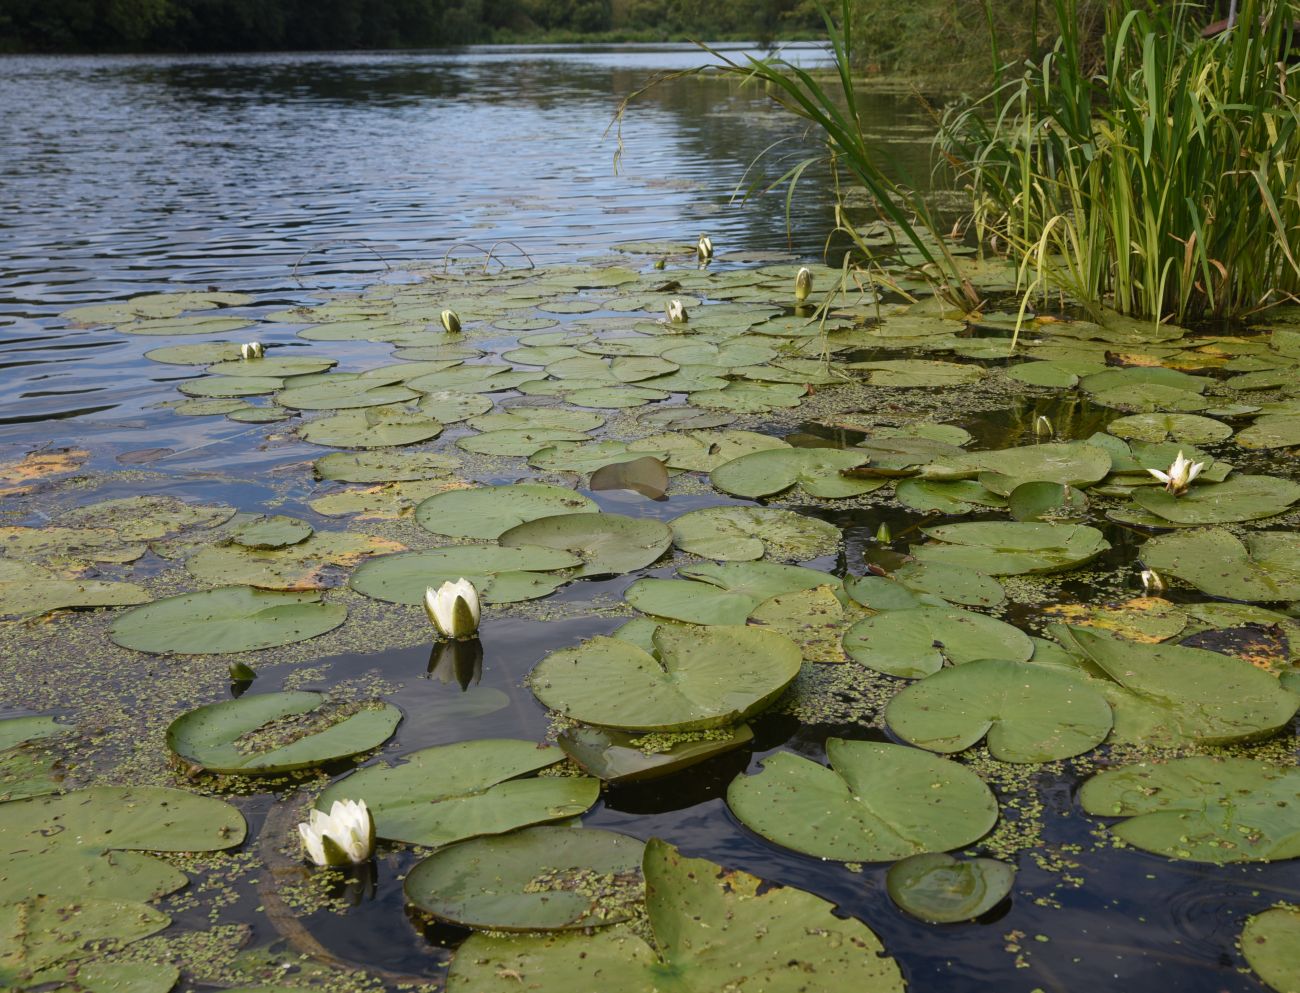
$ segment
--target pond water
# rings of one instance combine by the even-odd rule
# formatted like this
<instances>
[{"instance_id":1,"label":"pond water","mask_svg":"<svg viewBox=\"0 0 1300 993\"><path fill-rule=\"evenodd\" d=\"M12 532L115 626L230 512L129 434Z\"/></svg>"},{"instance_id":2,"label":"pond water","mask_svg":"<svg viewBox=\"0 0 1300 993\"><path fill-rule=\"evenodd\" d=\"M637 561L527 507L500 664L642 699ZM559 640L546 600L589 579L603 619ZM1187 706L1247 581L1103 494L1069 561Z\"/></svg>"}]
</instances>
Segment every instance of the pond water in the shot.
<instances>
[{"instance_id":1,"label":"pond water","mask_svg":"<svg viewBox=\"0 0 1300 993\"><path fill-rule=\"evenodd\" d=\"M151 293L209 289L250 295L240 314L260 319L382 284L412 285L407 266L493 256L492 270L606 261L615 245L645 241L691 242L707 231L720 250L719 270L820 256L834 214L824 175L812 170L793 204L788 237L782 196L738 202L750 165L769 148L769 176L817 150L801 127L758 92L717 78L672 80L644 95L625 122L620 172L608 126L618 101L655 74L700 63L693 47L483 48L461 52L148 58L6 58L0 68L0 465L38 448L83 450L76 483L7 497L1 525L34 525L76 505L146 492L334 525L308 505L329 489L302 469L327 450L297 439L289 426L177 415L178 386L199 370L147 360L146 350L231 335L158 337L69 324L61 312ZM1020 869L1011 896L975 922L930 926L901 913L885 893L885 862L847 867L776 846L744 827L725 804L728 783L780 750L822 761L827 737L897 741L887 729L851 719L852 692L830 688L845 704L823 722L776 710L754 720L750 745L663 780L610 786L582 822L642 838L661 837L693 856L813 892L873 928L915 992L1139 990L1155 985L1196 992L1261 990L1235 946L1244 919L1280 900L1300 900L1300 873L1293 862L1223 867L1173 861L1116 846L1074 797L1083 777L1108 763L1105 755L1013 770L984 758L1003 809L1002 855ZM279 982L346 984L326 968L367 970L386 989L439 978L466 931L432 923L406 907L401 881L418 859L409 849L385 849L373 866L332 876L325 893L287 898L282 890L311 888L280 810L294 795L292 782L268 788L217 779L193 787L230 798L248 818L253 869L199 864L197 898L167 903L185 990L234 984L182 938L233 924L245 929L216 954L245 948L249 981L269 982L266 962L291 962ZM382 652L365 640L268 656L246 696L286 688L377 687L405 716L384 757L477 737L545 738L551 723L522 680L543 655L618 628L631 614L610 611L635 577L674 575L663 566L567 586L538 608L488 612L480 659L452 665L430 644L397 632ZM162 760L162 728L185 709L229 696L225 660L206 669L115 650L109 675L94 664L106 624L84 629L65 617L50 624L56 660L32 671L42 629L15 621L4 637L10 683L0 714L53 713L82 728L98 722L102 751L82 739L67 782L190 784ZM836 574L861 573L884 521L903 550L932 519L899 505L839 507L824 500L799 508L841 529L843 550L805 563ZM1082 438L1117 416L1115 409L1009 396L961 419L979 449L1024 443L1035 416L1077 417ZM927 114L911 97L866 94L863 114L908 175L928 174ZM353 372L394 362L392 343L368 340L304 341L295 332L310 321L279 320L256 329L275 357L328 355ZM590 494L604 511L667 521L690 509L745 502L687 486L660 503L604 491ZM809 447L853 444L864 434L772 416L743 424ZM159 547L135 563L128 577L176 593L176 560ZM1134 530L1103 523L1112 546L1104 567L1122 572L1136 556ZM522 462L472 473L478 483L510 483L530 473ZM519 331L475 338L476 346L498 355L514 346ZM492 692L505 707L475 718L465 705ZM812 67L824 60L820 50L795 47L789 56ZM1035 605L1019 603L1007 615L1029 620ZM127 577L106 565L96 576Z\"/></svg>"}]
</instances>

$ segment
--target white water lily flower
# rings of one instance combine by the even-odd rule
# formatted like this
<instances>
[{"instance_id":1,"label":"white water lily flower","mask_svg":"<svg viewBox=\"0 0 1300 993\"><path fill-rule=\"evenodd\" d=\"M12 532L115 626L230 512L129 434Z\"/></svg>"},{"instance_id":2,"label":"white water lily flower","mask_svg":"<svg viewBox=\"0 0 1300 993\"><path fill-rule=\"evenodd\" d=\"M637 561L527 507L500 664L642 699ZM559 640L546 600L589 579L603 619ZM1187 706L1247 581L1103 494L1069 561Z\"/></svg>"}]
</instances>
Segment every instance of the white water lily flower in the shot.
<instances>
[{"instance_id":1,"label":"white water lily flower","mask_svg":"<svg viewBox=\"0 0 1300 993\"><path fill-rule=\"evenodd\" d=\"M241 358L245 360L259 359L264 357L264 348L262 344L258 342L250 342L241 344L240 349Z\"/></svg>"},{"instance_id":2,"label":"white water lily flower","mask_svg":"<svg viewBox=\"0 0 1300 993\"><path fill-rule=\"evenodd\" d=\"M1054 428L1050 419L1043 415L1038 415L1035 420L1033 427L1035 435L1039 437L1050 437L1054 436Z\"/></svg>"},{"instance_id":3,"label":"white water lily flower","mask_svg":"<svg viewBox=\"0 0 1300 993\"><path fill-rule=\"evenodd\" d=\"M681 300L677 299L673 299L666 304L665 311L668 322L673 323L688 323L688 315Z\"/></svg>"},{"instance_id":4,"label":"white water lily flower","mask_svg":"<svg viewBox=\"0 0 1300 993\"><path fill-rule=\"evenodd\" d=\"M472 637L478 629L481 613L478 593L473 583L463 577L454 582L444 582L437 590L428 586L424 599L425 610L430 620L441 635L449 639L464 639Z\"/></svg>"},{"instance_id":5,"label":"white water lily flower","mask_svg":"<svg viewBox=\"0 0 1300 993\"><path fill-rule=\"evenodd\" d=\"M711 238L706 234L700 234L697 244L697 258L702 262L712 259L714 252L714 248Z\"/></svg>"},{"instance_id":6,"label":"white water lily flower","mask_svg":"<svg viewBox=\"0 0 1300 993\"><path fill-rule=\"evenodd\" d=\"M795 281L795 299L797 303L802 303L810 296L813 288L813 276L811 270L806 267L801 267L797 274Z\"/></svg>"},{"instance_id":7,"label":"white water lily flower","mask_svg":"<svg viewBox=\"0 0 1300 993\"><path fill-rule=\"evenodd\" d=\"M315 865L334 866L363 863L368 860L375 850L375 829L373 817L364 801L340 800L333 803L328 814L314 809L310 812L309 820L297 826L307 856Z\"/></svg>"},{"instance_id":8,"label":"white water lily flower","mask_svg":"<svg viewBox=\"0 0 1300 993\"><path fill-rule=\"evenodd\" d=\"M1145 568L1140 572L1140 577L1144 592L1151 593L1158 593L1162 592L1166 589L1166 585L1162 577L1154 570Z\"/></svg>"},{"instance_id":9,"label":"white water lily flower","mask_svg":"<svg viewBox=\"0 0 1300 993\"><path fill-rule=\"evenodd\" d=\"M1205 467L1205 463L1193 463L1186 459L1181 449L1167 473L1153 469L1148 469L1149 473L1165 484L1164 489L1176 497L1185 494L1188 490L1192 481L1198 476Z\"/></svg>"},{"instance_id":10,"label":"white water lily flower","mask_svg":"<svg viewBox=\"0 0 1300 993\"><path fill-rule=\"evenodd\" d=\"M447 333L459 333L461 330L461 322L457 314L452 309L444 309L440 315L440 322Z\"/></svg>"}]
</instances>

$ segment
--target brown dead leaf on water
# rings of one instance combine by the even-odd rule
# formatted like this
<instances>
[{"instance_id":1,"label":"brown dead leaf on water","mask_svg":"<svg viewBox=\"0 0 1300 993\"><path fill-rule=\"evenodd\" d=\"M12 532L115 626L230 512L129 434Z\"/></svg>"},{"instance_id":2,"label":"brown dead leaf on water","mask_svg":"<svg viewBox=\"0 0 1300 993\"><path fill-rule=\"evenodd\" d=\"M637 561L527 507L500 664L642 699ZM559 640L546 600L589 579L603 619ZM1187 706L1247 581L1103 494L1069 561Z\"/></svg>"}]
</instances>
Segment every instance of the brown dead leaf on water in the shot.
<instances>
[{"instance_id":1,"label":"brown dead leaf on water","mask_svg":"<svg viewBox=\"0 0 1300 993\"><path fill-rule=\"evenodd\" d=\"M0 464L0 483L19 484L0 488L0 496L20 496L32 492L35 487L31 484L41 480L75 471L85 462L89 455L87 450L64 448L29 452L17 461Z\"/></svg>"},{"instance_id":2,"label":"brown dead leaf on water","mask_svg":"<svg viewBox=\"0 0 1300 993\"><path fill-rule=\"evenodd\" d=\"M1043 614L1071 625L1089 627L1114 633L1133 641L1152 644L1161 642L1177 634L1187 623L1187 616L1169 601L1158 597L1137 597L1124 602L1107 605L1096 605L1076 603L1050 605L1042 608Z\"/></svg>"}]
</instances>

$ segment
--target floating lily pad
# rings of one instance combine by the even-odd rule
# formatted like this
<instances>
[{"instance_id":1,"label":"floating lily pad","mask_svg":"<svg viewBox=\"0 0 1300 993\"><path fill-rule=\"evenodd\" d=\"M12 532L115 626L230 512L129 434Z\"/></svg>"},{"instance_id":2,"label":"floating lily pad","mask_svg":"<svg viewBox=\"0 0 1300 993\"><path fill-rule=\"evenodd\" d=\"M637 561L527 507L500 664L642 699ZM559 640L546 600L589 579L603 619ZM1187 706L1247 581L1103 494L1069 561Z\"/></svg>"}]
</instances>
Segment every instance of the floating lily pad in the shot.
<instances>
[{"instance_id":1,"label":"floating lily pad","mask_svg":"<svg viewBox=\"0 0 1300 993\"><path fill-rule=\"evenodd\" d=\"M843 648L851 658L870 669L902 678L918 678L938 672L946 662L955 666L979 659L1028 660L1033 653L1033 645L1028 636L1015 627L984 615L956 608L922 606L909 610L887 610L857 622L843 635Z\"/></svg>"},{"instance_id":2,"label":"floating lily pad","mask_svg":"<svg viewBox=\"0 0 1300 993\"><path fill-rule=\"evenodd\" d=\"M510 603L547 596L567 580L568 575L557 575L552 572L582 565L580 557L566 551L532 545L507 548L484 545L463 545L377 557L364 563L352 573L350 584L356 591L380 600L413 605L422 604L426 588L465 577L474 584L485 601L497 603Z\"/></svg>"},{"instance_id":3,"label":"floating lily pad","mask_svg":"<svg viewBox=\"0 0 1300 993\"><path fill-rule=\"evenodd\" d=\"M712 507L685 513L671 522L675 545L683 551L703 557L721 560L740 561L764 558L788 561L805 561L836 552L840 542L839 529L829 523L788 510L751 507Z\"/></svg>"},{"instance_id":4,"label":"floating lily pad","mask_svg":"<svg viewBox=\"0 0 1300 993\"><path fill-rule=\"evenodd\" d=\"M339 410L365 408L406 402L420 397L420 393L403 385L390 384L379 378L373 382L365 377L347 378L340 376L310 385L285 388L276 395L276 402L282 406L298 410Z\"/></svg>"},{"instance_id":5,"label":"floating lily pad","mask_svg":"<svg viewBox=\"0 0 1300 993\"><path fill-rule=\"evenodd\" d=\"M160 599L122 614L109 630L109 638L120 646L150 653L225 654L279 646L304 641L332 630L344 622L348 610L342 605L321 603L319 593L284 593L234 586Z\"/></svg>"},{"instance_id":6,"label":"floating lily pad","mask_svg":"<svg viewBox=\"0 0 1300 993\"><path fill-rule=\"evenodd\" d=\"M508 457L526 457L561 442L581 442L587 440L587 435L580 431L546 428L531 428L527 429L506 429L489 431L481 434L462 437L455 442L460 449L480 454Z\"/></svg>"},{"instance_id":7,"label":"floating lily pad","mask_svg":"<svg viewBox=\"0 0 1300 993\"><path fill-rule=\"evenodd\" d=\"M723 409L738 413L760 413L779 408L798 406L807 388L801 384L760 383L745 381L736 381L723 388L694 391L690 397L692 404L698 407Z\"/></svg>"},{"instance_id":8,"label":"floating lily pad","mask_svg":"<svg viewBox=\"0 0 1300 993\"><path fill-rule=\"evenodd\" d=\"M848 368L869 370L868 382L874 386L902 388L950 387L977 383L987 375L986 371L978 365L919 359L902 359L851 363Z\"/></svg>"},{"instance_id":9,"label":"floating lily pad","mask_svg":"<svg viewBox=\"0 0 1300 993\"><path fill-rule=\"evenodd\" d=\"M288 377L310 375L325 372L337 364L336 360L325 358L291 357L274 357L248 360L238 359L238 346L235 345L236 353L232 361L218 361L207 367L206 372L210 374L234 377ZM195 348L200 346L189 346Z\"/></svg>"},{"instance_id":10,"label":"floating lily pad","mask_svg":"<svg viewBox=\"0 0 1300 993\"><path fill-rule=\"evenodd\" d=\"M57 518L58 525L70 527L111 529L123 540L149 540L161 538L187 530L214 527L230 519L236 511L229 506L192 504L167 495L142 495L98 502L66 512Z\"/></svg>"},{"instance_id":11,"label":"floating lily pad","mask_svg":"<svg viewBox=\"0 0 1300 993\"><path fill-rule=\"evenodd\" d=\"M537 450L529 459L529 465L547 472L593 472L615 463L632 461L649 456L666 457L665 453L660 452L632 451L627 443L613 440L605 440L585 443L571 442L559 442Z\"/></svg>"},{"instance_id":12,"label":"floating lily pad","mask_svg":"<svg viewBox=\"0 0 1300 993\"><path fill-rule=\"evenodd\" d=\"M131 583L85 580L66 580L39 566L14 560L0 559L0 618L42 614L58 609L134 605L148 602L151 595L141 587Z\"/></svg>"},{"instance_id":13,"label":"floating lily pad","mask_svg":"<svg viewBox=\"0 0 1300 993\"><path fill-rule=\"evenodd\" d=\"M998 807L992 792L974 772L955 762L900 745L829 738L826 745L830 768L790 752L779 752L763 760L760 773L736 777L727 790L728 807L746 826L779 845L822 858L850 861L891 861L920 853L961 848L985 835L997 821Z\"/></svg>"},{"instance_id":14,"label":"floating lily pad","mask_svg":"<svg viewBox=\"0 0 1300 993\"><path fill-rule=\"evenodd\" d=\"M1294 447L1300 446L1300 414L1279 414L1260 417L1254 423L1238 432L1235 439L1237 444L1250 449L1264 449Z\"/></svg>"},{"instance_id":15,"label":"floating lily pad","mask_svg":"<svg viewBox=\"0 0 1300 993\"><path fill-rule=\"evenodd\" d=\"M1116 419L1107 425L1106 430L1112 434L1122 438L1153 442L1172 441L1193 444L1210 444L1223 441L1232 436L1232 428L1212 418L1191 414L1148 413L1132 415Z\"/></svg>"},{"instance_id":16,"label":"floating lily pad","mask_svg":"<svg viewBox=\"0 0 1300 993\"><path fill-rule=\"evenodd\" d=\"M1088 500L1084 492L1069 485L1052 482L1025 482L1019 484L1008 494L1007 505L1009 512L1015 520L1023 522L1043 521L1047 522L1081 518L1087 513Z\"/></svg>"},{"instance_id":17,"label":"floating lily pad","mask_svg":"<svg viewBox=\"0 0 1300 993\"><path fill-rule=\"evenodd\" d=\"M448 491L425 500L416 510L416 520L427 530L435 534L467 538L494 539L518 524L541 518L564 514L597 512L599 508L594 502L566 488L541 483L523 483Z\"/></svg>"},{"instance_id":18,"label":"floating lily pad","mask_svg":"<svg viewBox=\"0 0 1300 993\"><path fill-rule=\"evenodd\" d=\"M663 454L669 467L683 470L709 472L724 463L756 451L788 448L789 444L779 439L756 432L742 431L697 431L687 433L664 433L637 440L629 445L630 451L649 451Z\"/></svg>"},{"instance_id":19,"label":"floating lily pad","mask_svg":"<svg viewBox=\"0 0 1300 993\"><path fill-rule=\"evenodd\" d=\"M227 774L265 775L312 767L376 748L391 736L402 716L396 707L381 703L346 706L331 705L324 695L310 692L283 692L248 696L199 707L175 719L167 728L167 746L183 761L211 772Z\"/></svg>"},{"instance_id":20,"label":"floating lily pad","mask_svg":"<svg viewBox=\"0 0 1300 993\"><path fill-rule=\"evenodd\" d=\"M482 739L432 747L407 754L398 765L380 764L366 767L330 785L317 800L316 808L326 812L336 799L364 800L373 815L377 837L436 848L479 836L501 834L525 826L566 819L584 813L599 797L599 781L587 777L529 776L564 760L564 753L556 746L539 746L536 742L510 739Z\"/></svg>"},{"instance_id":21,"label":"floating lily pad","mask_svg":"<svg viewBox=\"0 0 1300 993\"><path fill-rule=\"evenodd\" d=\"M1300 769L1243 758L1195 757L1150 764L1144 763L1104 772L1089 779L1078 793L1083 810L1096 816L1127 818L1109 828L1114 835L1138 848L1171 858L1219 864L1279 860L1300 856L1300 806L1294 801L1300 790Z\"/></svg>"},{"instance_id":22,"label":"floating lily pad","mask_svg":"<svg viewBox=\"0 0 1300 993\"><path fill-rule=\"evenodd\" d=\"M1293 907L1275 907L1250 917L1243 929L1240 941L1241 950L1248 963L1261 980L1278 993L1295 993L1300 990L1300 909Z\"/></svg>"},{"instance_id":23,"label":"floating lily pad","mask_svg":"<svg viewBox=\"0 0 1300 993\"><path fill-rule=\"evenodd\" d=\"M429 452L402 452L375 451L354 453L337 452L324 456L313 464L320 479L361 483L407 481L439 478L452 474L459 466L459 460L450 456Z\"/></svg>"},{"instance_id":24,"label":"floating lily pad","mask_svg":"<svg viewBox=\"0 0 1300 993\"><path fill-rule=\"evenodd\" d=\"M468 840L441 850L418 864L405 879L404 891L409 902L436 917L464 927L502 931L553 931L613 924L628 919L645 896L641 870L644 843L632 837L604 830L540 825L502 836Z\"/></svg>"},{"instance_id":25,"label":"floating lily pad","mask_svg":"<svg viewBox=\"0 0 1300 993\"><path fill-rule=\"evenodd\" d=\"M1112 727L1110 706L1100 691L1071 674L1001 659L984 659L940 671L905 688L890 701L884 713L892 732L920 747L946 753L962 751L986 737L990 754L1004 762L1044 762L1082 754L1104 741Z\"/></svg>"},{"instance_id":26,"label":"floating lily pad","mask_svg":"<svg viewBox=\"0 0 1300 993\"><path fill-rule=\"evenodd\" d=\"M316 513L326 516L355 516L357 521L386 520L399 520L411 516L419 504L429 498L452 489L461 489L469 485L446 479L440 480L422 480L384 483L360 488L351 488L311 500L308 504ZM395 542L380 551L391 551L400 548Z\"/></svg>"},{"instance_id":27,"label":"floating lily pad","mask_svg":"<svg viewBox=\"0 0 1300 993\"><path fill-rule=\"evenodd\" d=\"M993 607L1005 602L1005 592L1000 584L989 576L976 570L957 565L911 561L902 565L891 574L891 578L913 592L935 595L952 603L970 606Z\"/></svg>"},{"instance_id":28,"label":"floating lily pad","mask_svg":"<svg viewBox=\"0 0 1300 993\"><path fill-rule=\"evenodd\" d=\"M737 626L715 626L693 629L660 627L653 636L656 656L620 639L598 636L577 647L550 653L535 666L528 678L529 687L543 704L567 717L590 724L638 731L691 731L739 723L773 702L798 673L801 661L799 649L788 638L772 632Z\"/></svg>"},{"instance_id":29,"label":"floating lily pad","mask_svg":"<svg viewBox=\"0 0 1300 993\"><path fill-rule=\"evenodd\" d=\"M1170 534L1151 539L1140 550L1140 558L1147 567L1188 582L1208 595L1248 601L1280 601L1300 599L1300 535L1290 532L1257 532L1246 535L1245 542L1223 529L1212 528Z\"/></svg>"},{"instance_id":30,"label":"floating lily pad","mask_svg":"<svg viewBox=\"0 0 1300 993\"><path fill-rule=\"evenodd\" d=\"M567 551L579 556L583 563L573 577L626 574L652 564L671 546L673 531L660 521L598 512L583 512L538 518L513 527L501 533L498 540L503 547L534 546Z\"/></svg>"},{"instance_id":31,"label":"floating lily pad","mask_svg":"<svg viewBox=\"0 0 1300 993\"><path fill-rule=\"evenodd\" d=\"M743 624L757 605L772 596L837 582L835 577L816 570L764 562L746 562L703 565L680 569L679 574L684 578L676 580L642 579L629 586L624 595L628 603L645 613L690 623L736 625Z\"/></svg>"},{"instance_id":32,"label":"floating lily pad","mask_svg":"<svg viewBox=\"0 0 1300 993\"><path fill-rule=\"evenodd\" d=\"M342 570L353 567L370 556L405 550L405 546L391 540L353 532L317 532L297 543L283 547L264 549L236 544L206 547L186 561L186 568L196 579L219 585L239 585L271 590L301 591L326 588L342 581Z\"/></svg>"},{"instance_id":33,"label":"floating lily pad","mask_svg":"<svg viewBox=\"0 0 1300 993\"><path fill-rule=\"evenodd\" d=\"M945 481L913 478L900 480L895 487L896 498L906 506L924 513L939 513L953 515L968 514L978 506L999 508L1006 507L1006 497L993 492L974 480L959 480Z\"/></svg>"},{"instance_id":34,"label":"floating lily pad","mask_svg":"<svg viewBox=\"0 0 1300 993\"><path fill-rule=\"evenodd\" d=\"M713 470L709 478L716 488L732 495L752 499L776 494L797 485L810 496L821 498L846 498L870 492L885 484L883 479L855 478L845 475L846 471L867 464L868 456L863 452L848 450L788 448L757 452L730 461Z\"/></svg>"},{"instance_id":35,"label":"floating lily pad","mask_svg":"<svg viewBox=\"0 0 1300 993\"><path fill-rule=\"evenodd\" d=\"M1234 474L1222 483L1196 484L1184 495L1176 497L1161 488L1149 487L1137 490L1132 497L1134 503L1151 513L1177 524L1191 525L1229 523L1266 518L1282 513L1300 498L1300 484L1273 476Z\"/></svg>"},{"instance_id":36,"label":"floating lily pad","mask_svg":"<svg viewBox=\"0 0 1300 993\"><path fill-rule=\"evenodd\" d=\"M536 430L540 429L573 432L587 432L601 427L605 421L604 416L588 411L582 411L559 407L539 407L517 406L510 409L472 418L468 425L479 432L492 432L502 430Z\"/></svg>"},{"instance_id":37,"label":"floating lily pad","mask_svg":"<svg viewBox=\"0 0 1300 993\"><path fill-rule=\"evenodd\" d=\"M988 858L959 859L945 853L931 852L908 857L891 866L886 877L886 886L891 899L907 913L928 923L941 924L972 920L988 912L1008 896L1015 879L1016 868L1008 863Z\"/></svg>"},{"instance_id":38,"label":"floating lily pad","mask_svg":"<svg viewBox=\"0 0 1300 993\"><path fill-rule=\"evenodd\" d=\"M607 990L616 975L618 993L651 993L665 988L663 976L673 976L673 987L683 993L705 993L748 986L766 993L795 993L809 989L809 975L816 975L819 988L884 993L902 993L905 984L894 960L886 956L878 938L861 922L834 915L832 904L803 891L787 887L768 888L760 879L740 871L727 871L706 860L685 858L669 845L654 838L647 844L643 864L649 920L657 947L620 927L582 934L496 938L475 934L458 949L448 977L448 993L509 993L519 988L518 976L527 976L533 993L574 993L578 990Z\"/></svg>"},{"instance_id":39,"label":"floating lily pad","mask_svg":"<svg viewBox=\"0 0 1300 993\"><path fill-rule=\"evenodd\" d=\"M110 898L126 900L148 900L177 890L189 882L184 873L141 852L213 852L241 845L247 832L244 818L233 806L221 800L163 787L96 786L63 794L11 801L0 805L0 878L4 878L7 900L40 895L60 899Z\"/></svg>"},{"instance_id":40,"label":"floating lily pad","mask_svg":"<svg viewBox=\"0 0 1300 993\"><path fill-rule=\"evenodd\" d=\"M713 729L691 735L643 735L606 728L576 726L561 733L557 742L568 756L589 774L606 782L637 782L667 775L747 745L754 737L748 724L736 727ZM654 622L650 622L651 635L642 649L652 651ZM624 628L614 635L622 639Z\"/></svg>"},{"instance_id":41,"label":"floating lily pad","mask_svg":"<svg viewBox=\"0 0 1300 993\"><path fill-rule=\"evenodd\" d=\"M336 415L308 422L299 429L299 435L305 441L328 447L369 449L413 444L435 438L441 433L443 426L441 422L421 412L411 412L400 409L372 408L346 411Z\"/></svg>"},{"instance_id":42,"label":"floating lily pad","mask_svg":"<svg viewBox=\"0 0 1300 993\"><path fill-rule=\"evenodd\" d=\"M145 357L153 361L166 364L187 365L205 365L241 358L241 344L234 342L202 342L197 343L162 347L145 352Z\"/></svg>"},{"instance_id":43,"label":"floating lily pad","mask_svg":"<svg viewBox=\"0 0 1300 993\"><path fill-rule=\"evenodd\" d=\"M833 586L824 585L813 588L779 594L761 602L749 616L747 624L786 635L798 646L806 662L838 664L848 661L841 647L841 637L846 621L846 614Z\"/></svg>"},{"instance_id":44,"label":"floating lily pad","mask_svg":"<svg viewBox=\"0 0 1300 993\"><path fill-rule=\"evenodd\" d=\"M282 515L275 515L270 517L260 517L238 527L231 535L233 542L252 549L276 549L300 543L313 535L313 528L304 521Z\"/></svg>"},{"instance_id":45,"label":"floating lily pad","mask_svg":"<svg viewBox=\"0 0 1300 993\"><path fill-rule=\"evenodd\" d=\"M626 490L638 493L651 500L665 500L670 481L668 471L663 462L651 455L625 462L620 462L600 468L591 474L587 488L594 491Z\"/></svg>"},{"instance_id":46,"label":"floating lily pad","mask_svg":"<svg viewBox=\"0 0 1300 993\"><path fill-rule=\"evenodd\" d=\"M184 382L177 388L186 396L202 398L230 398L256 396L271 394L282 388L284 379L277 377L249 376L245 377L213 376Z\"/></svg>"},{"instance_id":47,"label":"floating lily pad","mask_svg":"<svg viewBox=\"0 0 1300 993\"><path fill-rule=\"evenodd\" d=\"M1114 633L1128 640L1150 643L1165 641L1175 636L1185 628L1189 620L1188 615L1169 601L1158 597L1138 597L1119 604L1061 603L1044 605L1041 610L1044 615L1071 624Z\"/></svg>"},{"instance_id":48,"label":"floating lily pad","mask_svg":"<svg viewBox=\"0 0 1300 993\"><path fill-rule=\"evenodd\" d=\"M1082 564L1099 555L1111 546L1097 529L1083 525L1030 522L1021 523L975 522L921 529L941 544L928 543L913 547L913 553L920 562L961 566L991 575L1008 575L1056 572Z\"/></svg>"},{"instance_id":49,"label":"floating lily pad","mask_svg":"<svg viewBox=\"0 0 1300 993\"><path fill-rule=\"evenodd\" d=\"M424 415L444 423L453 423L483 414L492 409L493 401L479 394L450 390L436 390L426 393L418 403L419 409Z\"/></svg>"}]
</instances>

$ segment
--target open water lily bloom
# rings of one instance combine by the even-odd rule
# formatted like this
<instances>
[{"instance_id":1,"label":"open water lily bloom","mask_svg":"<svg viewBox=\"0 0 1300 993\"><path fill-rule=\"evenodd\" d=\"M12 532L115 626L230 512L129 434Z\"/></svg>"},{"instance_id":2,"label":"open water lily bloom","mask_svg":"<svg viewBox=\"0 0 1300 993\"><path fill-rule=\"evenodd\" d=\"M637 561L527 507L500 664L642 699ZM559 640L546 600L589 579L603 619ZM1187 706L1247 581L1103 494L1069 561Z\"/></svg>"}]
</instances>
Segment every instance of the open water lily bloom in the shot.
<instances>
[{"instance_id":1,"label":"open water lily bloom","mask_svg":"<svg viewBox=\"0 0 1300 993\"><path fill-rule=\"evenodd\" d=\"M478 629L481 613L478 593L472 582L462 577L455 582L445 581L439 588L427 587L423 605L427 615L441 636L450 639L463 639L472 637Z\"/></svg>"},{"instance_id":2,"label":"open water lily bloom","mask_svg":"<svg viewBox=\"0 0 1300 993\"><path fill-rule=\"evenodd\" d=\"M299 823L298 829L306 855L315 865L334 866L363 863L373 855L375 844L375 831L373 818L364 801L340 800L333 803L328 813L313 809L307 822Z\"/></svg>"},{"instance_id":3,"label":"open water lily bloom","mask_svg":"<svg viewBox=\"0 0 1300 993\"><path fill-rule=\"evenodd\" d=\"M1205 463L1193 463L1186 459L1181 449L1167 473L1153 469L1148 469L1149 473L1157 479L1164 483L1165 490L1175 496L1180 496L1187 492L1191 483L1201 472L1205 468Z\"/></svg>"}]
</instances>

